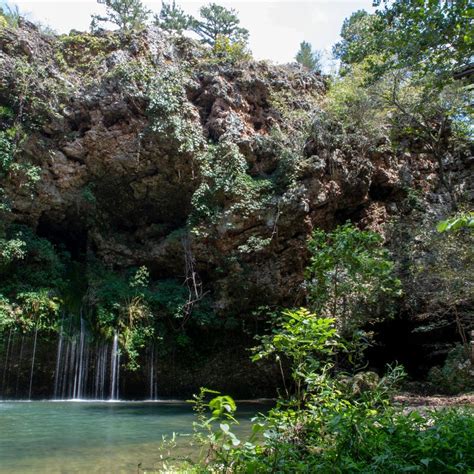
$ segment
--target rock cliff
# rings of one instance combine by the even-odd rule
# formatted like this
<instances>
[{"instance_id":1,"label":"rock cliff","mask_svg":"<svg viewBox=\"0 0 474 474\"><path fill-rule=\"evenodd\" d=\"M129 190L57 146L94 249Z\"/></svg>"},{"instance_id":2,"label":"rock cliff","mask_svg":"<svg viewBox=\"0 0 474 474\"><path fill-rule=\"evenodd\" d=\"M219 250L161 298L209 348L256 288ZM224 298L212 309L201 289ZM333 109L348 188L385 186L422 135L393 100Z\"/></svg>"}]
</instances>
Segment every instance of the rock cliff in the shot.
<instances>
[{"instance_id":1,"label":"rock cliff","mask_svg":"<svg viewBox=\"0 0 474 474\"><path fill-rule=\"evenodd\" d=\"M94 35L76 32L63 36L46 36L26 22L18 29L0 29L0 99L3 127L22 128L22 135L16 139L18 169L3 176L2 188L12 210L4 219L27 226L39 235L68 250L76 261L95 259L117 271L146 265L154 280L176 279L189 284L198 296L208 295L212 309L220 318L235 317L238 327L260 306L305 304L304 269L307 263L307 241L314 227L330 229L350 219L361 227L377 230L387 238L387 245L399 245L393 223L412 227L416 219L410 199L415 195L425 220L445 215L452 207L450 195L440 184L436 160L421 152L394 153L385 142L366 150L362 143L343 148L325 139L317 119L327 86L325 77L310 73L295 65L283 66L251 61L237 64L210 59L204 47L190 39L173 37L154 29L130 34L105 32ZM472 159L464 155L463 159L445 164L452 187L472 200ZM28 180L28 171L34 169L40 179Z\"/></svg>"}]
</instances>

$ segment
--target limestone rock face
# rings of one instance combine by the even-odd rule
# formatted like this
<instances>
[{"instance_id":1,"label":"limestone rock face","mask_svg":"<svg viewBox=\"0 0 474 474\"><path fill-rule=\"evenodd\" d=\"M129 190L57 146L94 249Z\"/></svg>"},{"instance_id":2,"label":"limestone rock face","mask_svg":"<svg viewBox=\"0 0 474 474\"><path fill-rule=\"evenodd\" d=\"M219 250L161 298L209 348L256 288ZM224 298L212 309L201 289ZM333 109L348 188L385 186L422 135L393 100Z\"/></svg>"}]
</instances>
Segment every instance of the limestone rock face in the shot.
<instances>
[{"instance_id":1,"label":"limestone rock face","mask_svg":"<svg viewBox=\"0 0 474 474\"><path fill-rule=\"evenodd\" d=\"M73 32L70 36L52 37L43 35L32 25L25 23L17 30L0 30L0 104L13 111L26 132L19 144L19 160L39 167L40 179L32 188L13 175L5 184L15 221L29 225L43 235L85 254L90 253L116 269L146 264L155 278L184 277L183 235L188 235L193 259L206 291L212 292L215 309L224 312L232 307L243 313L261 303L296 305L304 302L303 273L307 260L306 242L314 226L329 229L349 219L384 233L387 222L402 214L406 186L418 187L424 195L438 196L431 201L444 199L439 191L435 163L428 156L405 157L388 151L377 154L326 148L310 138L309 126L326 88L324 78L293 65L281 66L253 61L235 65L211 61L204 47L186 38L175 39L156 29L134 34L106 33L94 35ZM212 210L204 214L196 211L207 185L211 187ZM466 164L459 164L458 179L465 182ZM219 185L219 179L232 183L233 190Z\"/></svg>"}]
</instances>

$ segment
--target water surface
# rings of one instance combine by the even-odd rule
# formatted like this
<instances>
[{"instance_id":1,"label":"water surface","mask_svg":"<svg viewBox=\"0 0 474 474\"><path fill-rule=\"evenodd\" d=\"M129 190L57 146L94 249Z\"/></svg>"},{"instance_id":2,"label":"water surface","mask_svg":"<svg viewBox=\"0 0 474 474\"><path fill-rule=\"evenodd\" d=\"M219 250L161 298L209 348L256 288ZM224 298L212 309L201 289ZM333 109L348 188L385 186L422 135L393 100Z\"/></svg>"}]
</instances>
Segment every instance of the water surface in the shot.
<instances>
[{"instance_id":1,"label":"water surface","mask_svg":"<svg viewBox=\"0 0 474 474\"><path fill-rule=\"evenodd\" d=\"M166 455L166 451L159 450L164 436L171 437L174 431L184 434L192 432L193 413L189 404L177 402L0 402L0 473L134 473L156 469L160 464L160 455ZM258 404L239 404L239 427L235 430L242 434L248 431L251 417L264 408ZM189 437L179 436L177 448L173 450L173 455L180 456L192 455L196 448L189 447Z\"/></svg>"}]
</instances>

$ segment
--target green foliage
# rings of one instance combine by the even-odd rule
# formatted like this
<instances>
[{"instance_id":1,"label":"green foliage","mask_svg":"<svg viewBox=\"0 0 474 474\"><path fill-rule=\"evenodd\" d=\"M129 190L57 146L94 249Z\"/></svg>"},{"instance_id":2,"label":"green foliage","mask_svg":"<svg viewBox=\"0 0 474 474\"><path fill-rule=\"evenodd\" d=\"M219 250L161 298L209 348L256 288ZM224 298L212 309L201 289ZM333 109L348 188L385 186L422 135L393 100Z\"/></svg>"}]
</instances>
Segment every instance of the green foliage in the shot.
<instances>
[{"instance_id":1,"label":"green foliage","mask_svg":"<svg viewBox=\"0 0 474 474\"><path fill-rule=\"evenodd\" d=\"M371 231L361 231L349 223L336 228L332 233L319 230L314 231L309 247L311 254L310 262L306 272L308 296L311 308L321 316L335 318L337 327L343 337L350 339L368 324L376 322L389 314L394 300L400 293L401 282L394 276L394 265L390 258L387 250L383 248L381 236Z\"/></svg>"},{"instance_id":2,"label":"green foliage","mask_svg":"<svg viewBox=\"0 0 474 474\"><path fill-rule=\"evenodd\" d=\"M355 100L347 98L346 103L355 104L377 135L384 135L390 138L392 148L399 152L405 152L409 148L430 154L437 160L440 183L445 187L454 202L456 198L445 175L445 163L456 158L467 151L471 133L469 128L472 112L470 107L469 90L459 78L458 70L469 64L472 35L469 25L472 10L467 7L467 1L453 2L439 2L428 0L417 2L400 1L384 2L387 6L373 15L360 11L356 12L344 24L341 34L343 40L334 47L334 54L343 61L342 74L349 77L346 83L350 86L356 79ZM347 115L347 122L351 123L355 119L351 113ZM369 137L374 136L366 127L364 135ZM389 135L383 130L389 126Z\"/></svg>"},{"instance_id":3,"label":"green foliage","mask_svg":"<svg viewBox=\"0 0 474 474\"><path fill-rule=\"evenodd\" d=\"M0 172L2 177L5 178L11 168L12 164L14 160L16 149L16 145L15 141L16 131L13 127L4 131L0 131Z\"/></svg>"},{"instance_id":4,"label":"green foliage","mask_svg":"<svg viewBox=\"0 0 474 474\"><path fill-rule=\"evenodd\" d=\"M201 387L199 394L194 394L193 399L189 401L193 406L197 419L193 424L194 433L193 437L196 443L202 447L199 460L204 467L211 463L219 465L223 472L232 466L232 450L241 444L241 442L231 428L239 423L234 416L237 409L235 401L228 395L220 395L220 392ZM214 397L208 402L205 401L209 395ZM245 444L249 445L253 439L253 437Z\"/></svg>"},{"instance_id":5,"label":"green foliage","mask_svg":"<svg viewBox=\"0 0 474 474\"><path fill-rule=\"evenodd\" d=\"M271 197L272 183L266 179L256 179L247 174L248 165L237 145L230 140L220 141L217 145L209 145L206 152L198 157L201 174L203 178L202 183L193 195L192 202L194 209L192 219L193 223L205 220L215 223L225 215L238 213L241 217L246 217L262 208Z\"/></svg>"},{"instance_id":6,"label":"green foliage","mask_svg":"<svg viewBox=\"0 0 474 474\"><path fill-rule=\"evenodd\" d=\"M218 35L211 50L211 60L219 64L230 64L234 65L243 62L251 60L251 55L244 41L232 41L228 36L222 35Z\"/></svg>"},{"instance_id":7,"label":"green foliage","mask_svg":"<svg viewBox=\"0 0 474 474\"><path fill-rule=\"evenodd\" d=\"M469 343L468 333L473 321L474 251L473 233L468 229L441 233L435 230L431 219L424 222L421 216L416 214L412 226L396 229L397 234L404 239L403 243L398 239L393 243L398 260L403 262L405 306L411 311L420 313L424 315L415 331L419 333L428 333L444 327L453 327L459 335L459 341L466 347Z\"/></svg>"},{"instance_id":8,"label":"green foliage","mask_svg":"<svg viewBox=\"0 0 474 474\"><path fill-rule=\"evenodd\" d=\"M33 291L46 285L53 289L60 288L63 282L65 269L63 261L67 256L60 255L48 240L38 237L30 228L11 226L5 232L1 250L0 273L2 280L0 291L13 295L18 292Z\"/></svg>"},{"instance_id":9,"label":"green foliage","mask_svg":"<svg viewBox=\"0 0 474 474\"><path fill-rule=\"evenodd\" d=\"M474 11L470 0L442 1L425 0L414 2L399 0L392 2L378 0L374 3L378 5L385 4L385 8L377 10L377 15L380 19L375 31L378 38L377 45L378 51L383 51L384 63L377 69L382 70L407 67L423 74L427 72L434 73L440 83L449 82L455 72L470 64L472 57L472 48L474 41L472 26Z\"/></svg>"},{"instance_id":10,"label":"green foliage","mask_svg":"<svg viewBox=\"0 0 474 474\"><path fill-rule=\"evenodd\" d=\"M7 4L0 6L0 28L5 27L18 28L21 17L20 11L17 5L11 6Z\"/></svg>"},{"instance_id":11,"label":"green foliage","mask_svg":"<svg viewBox=\"0 0 474 474\"><path fill-rule=\"evenodd\" d=\"M168 66L161 71L150 83L148 93L149 103L147 112L150 118L150 125L152 131L163 136L163 139L169 140L171 137L179 143L179 151L190 153L199 151L203 145L203 140L202 131L196 116L196 112L187 100L186 91L184 86L186 78L181 68L173 66Z\"/></svg>"},{"instance_id":12,"label":"green foliage","mask_svg":"<svg viewBox=\"0 0 474 474\"><path fill-rule=\"evenodd\" d=\"M105 16L97 15L92 15L91 30L94 31L98 29L101 23L112 23L120 29L125 31L138 30L144 28L150 14L149 10L145 8L141 0L97 0L97 3L105 5L106 9L106 12Z\"/></svg>"},{"instance_id":13,"label":"green foliage","mask_svg":"<svg viewBox=\"0 0 474 474\"><path fill-rule=\"evenodd\" d=\"M469 358L469 346L465 346L458 344L449 352L443 366L431 368L427 378L428 382L437 393L455 394L469 392L474 390L474 367Z\"/></svg>"},{"instance_id":14,"label":"green foliage","mask_svg":"<svg viewBox=\"0 0 474 474\"><path fill-rule=\"evenodd\" d=\"M439 1L425 0L414 2L407 2L403 0L397 0L392 2L382 1L373 2L379 5L384 2L386 8L379 8L375 14L371 15L363 11L356 12L344 23L341 34L343 40L334 47L334 54L347 65L358 63L365 59L369 59L371 73L376 77L380 77L388 71L407 68L423 75L428 72L435 75L438 84L444 84L451 81L454 73L469 64L472 50L473 38L471 26L473 11L468 0L452 1ZM371 61L371 57L377 57L377 61Z\"/></svg>"},{"instance_id":15,"label":"green foliage","mask_svg":"<svg viewBox=\"0 0 474 474\"><path fill-rule=\"evenodd\" d=\"M275 334L268 340L280 346L263 351L263 356L282 350L296 351L297 357L291 359L291 369L304 379L308 389L302 405L279 399L276 407L254 425L254 433L249 441L245 443L233 436L229 442L220 443L215 430L200 431L197 439L206 450L206 454L190 472L249 472L268 473L319 472L323 473L376 472L470 472L474 467L474 456L471 433L474 429L474 418L472 410L403 411L392 406L390 398L405 375L402 367L393 368L381 379L374 373L359 373L352 376L343 375L331 376L335 367L330 363L312 365L313 370L298 374L300 356L308 358L313 351L327 353L334 336L330 320L318 320L304 309L292 313L291 318L275 329ZM202 390L199 396L195 396L198 418L197 428L206 427L204 396L212 391ZM319 322L315 335L309 327L309 318ZM255 434L263 430L263 441L256 442ZM230 431L230 426L221 424L223 436ZM219 407L225 405L225 401L215 403ZM314 334L318 342L313 346ZM226 413L221 409L217 413Z\"/></svg>"},{"instance_id":16,"label":"green foliage","mask_svg":"<svg viewBox=\"0 0 474 474\"><path fill-rule=\"evenodd\" d=\"M438 223L437 228L438 232L442 233L445 232L457 232L464 228L469 230L474 229L474 212L462 212L464 213L459 213L453 217L442 221Z\"/></svg>"},{"instance_id":17,"label":"green foliage","mask_svg":"<svg viewBox=\"0 0 474 474\"><path fill-rule=\"evenodd\" d=\"M20 127L16 126L0 132L0 177L6 181L14 180L17 185L32 190L34 186L40 179L40 174L41 170L39 166L34 165L26 160L22 160L19 153L21 144L23 137L23 133ZM7 206L6 202L0 202L0 210L7 210ZM0 185L0 195L6 196L3 186Z\"/></svg>"},{"instance_id":18,"label":"green foliage","mask_svg":"<svg viewBox=\"0 0 474 474\"><path fill-rule=\"evenodd\" d=\"M313 51L310 43L304 41L300 43L300 48L296 56L296 61L310 71L315 72L321 72L321 52L317 51Z\"/></svg>"},{"instance_id":19,"label":"green foliage","mask_svg":"<svg viewBox=\"0 0 474 474\"><path fill-rule=\"evenodd\" d=\"M330 151L339 150L345 153L357 152L363 156L367 156L377 151L387 151L389 139L390 109L383 97L386 89L386 83L377 83L368 88L365 82L368 76L365 65L361 64L353 67L350 72L342 77L333 78L328 91L324 99L322 110L316 115L311 135L318 149Z\"/></svg>"},{"instance_id":20,"label":"green foliage","mask_svg":"<svg viewBox=\"0 0 474 474\"><path fill-rule=\"evenodd\" d=\"M189 29L193 21L192 17L184 13L183 9L173 0L169 2L162 1L162 7L159 15L154 15L154 24L167 31L182 34L184 31Z\"/></svg>"},{"instance_id":21,"label":"green foliage","mask_svg":"<svg viewBox=\"0 0 474 474\"><path fill-rule=\"evenodd\" d=\"M336 58L341 60L344 66L351 65L356 63L360 63L365 59L372 55L377 46L377 37L375 33L381 20L378 15L372 15L363 10L358 10L349 17L344 20L340 35L342 40L333 47L333 53Z\"/></svg>"},{"instance_id":22,"label":"green foliage","mask_svg":"<svg viewBox=\"0 0 474 474\"><path fill-rule=\"evenodd\" d=\"M327 364L328 358L334 354L336 348L341 346L337 339L336 330L334 326L335 320L330 318L320 318L303 307L297 310L285 310L277 321L272 321L272 334L263 336L260 345L254 349L253 361L274 356L280 367L284 383L285 381L281 360L285 359L289 360L291 368L291 374L295 387L296 392L294 396L299 404L303 403L312 387L311 378L313 373L319 373L323 367ZM287 388L287 395L289 398L290 394Z\"/></svg>"},{"instance_id":23,"label":"green foliage","mask_svg":"<svg viewBox=\"0 0 474 474\"><path fill-rule=\"evenodd\" d=\"M85 75L89 74L91 75L96 74L96 67L102 63L108 53L112 51L120 45L116 35L100 36L84 32L71 31L68 35L60 35L58 43L58 50L56 54L56 59L60 65L72 67L79 70Z\"/></svg>"},{"instance_id":24,"label":"green foliage","mask_svg":"<svg viewBox=\"0 0 474 474\"><path fill-rule=\"evenodd\" d=\"M47 331L55 330L62 303L60 295L64 288L65 278L65 267L63 262L67 257L59 254L48 240L37 237L29 228L10 226L3 229L0 236L0 327L10 327L26 332L36 329Z\"/></svg>"},{"instance_id":25,"label":"green foliage","mask_svg":"<svg viewBox=\"0 0 474 474\"><path fill-rule=\"evenodd\" d=\"M123 275L107 271L99 266L95 266L89 274L89 285L87 297L88 305L96 312L96 325L105 337L111 337L117 331L120 336L119 341L128 357L128 368L135 371L138 367L139 350L144 348L146 343L154 334L154 328L151 309L147 296L149 281L149 274L147 268L142 266L127 278Z\"/></svg>"},{"instance_id":26,"label":"green foliage","mask_svg":"<svg viewBox=\"0 0 474 474\"><path fill-rule=\"evenodd\" d=\"M234 9L229 9L211 2L209 5L201 7L200 12L201 20L195 19L192 24L192 29L201 37L203 42L213 47L220 36L227 37L231 43L237 43L246 44L248 39L249 34L248 30L239 26L240 22L238 18L237 13Z\"/></svg>"}]
</instances>

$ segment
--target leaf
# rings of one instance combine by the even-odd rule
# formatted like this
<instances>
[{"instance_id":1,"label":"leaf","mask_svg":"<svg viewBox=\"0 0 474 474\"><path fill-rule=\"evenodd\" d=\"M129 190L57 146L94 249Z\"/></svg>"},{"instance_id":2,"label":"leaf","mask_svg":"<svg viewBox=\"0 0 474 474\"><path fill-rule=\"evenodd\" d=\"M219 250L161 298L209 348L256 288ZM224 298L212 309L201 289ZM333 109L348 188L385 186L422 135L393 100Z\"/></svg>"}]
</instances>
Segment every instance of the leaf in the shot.
<instances>
[{"instance_id":1,"label":"leaf","mask_svg":"<svg viewBox=\"0 0 474 474\"><path fill-rule=\"evenodd\" d=\"M230 430L230 426L229 425L225 423L221 423L220 426L221 429L224 433L229 434Z\"/></svg>"}]
</instances>

